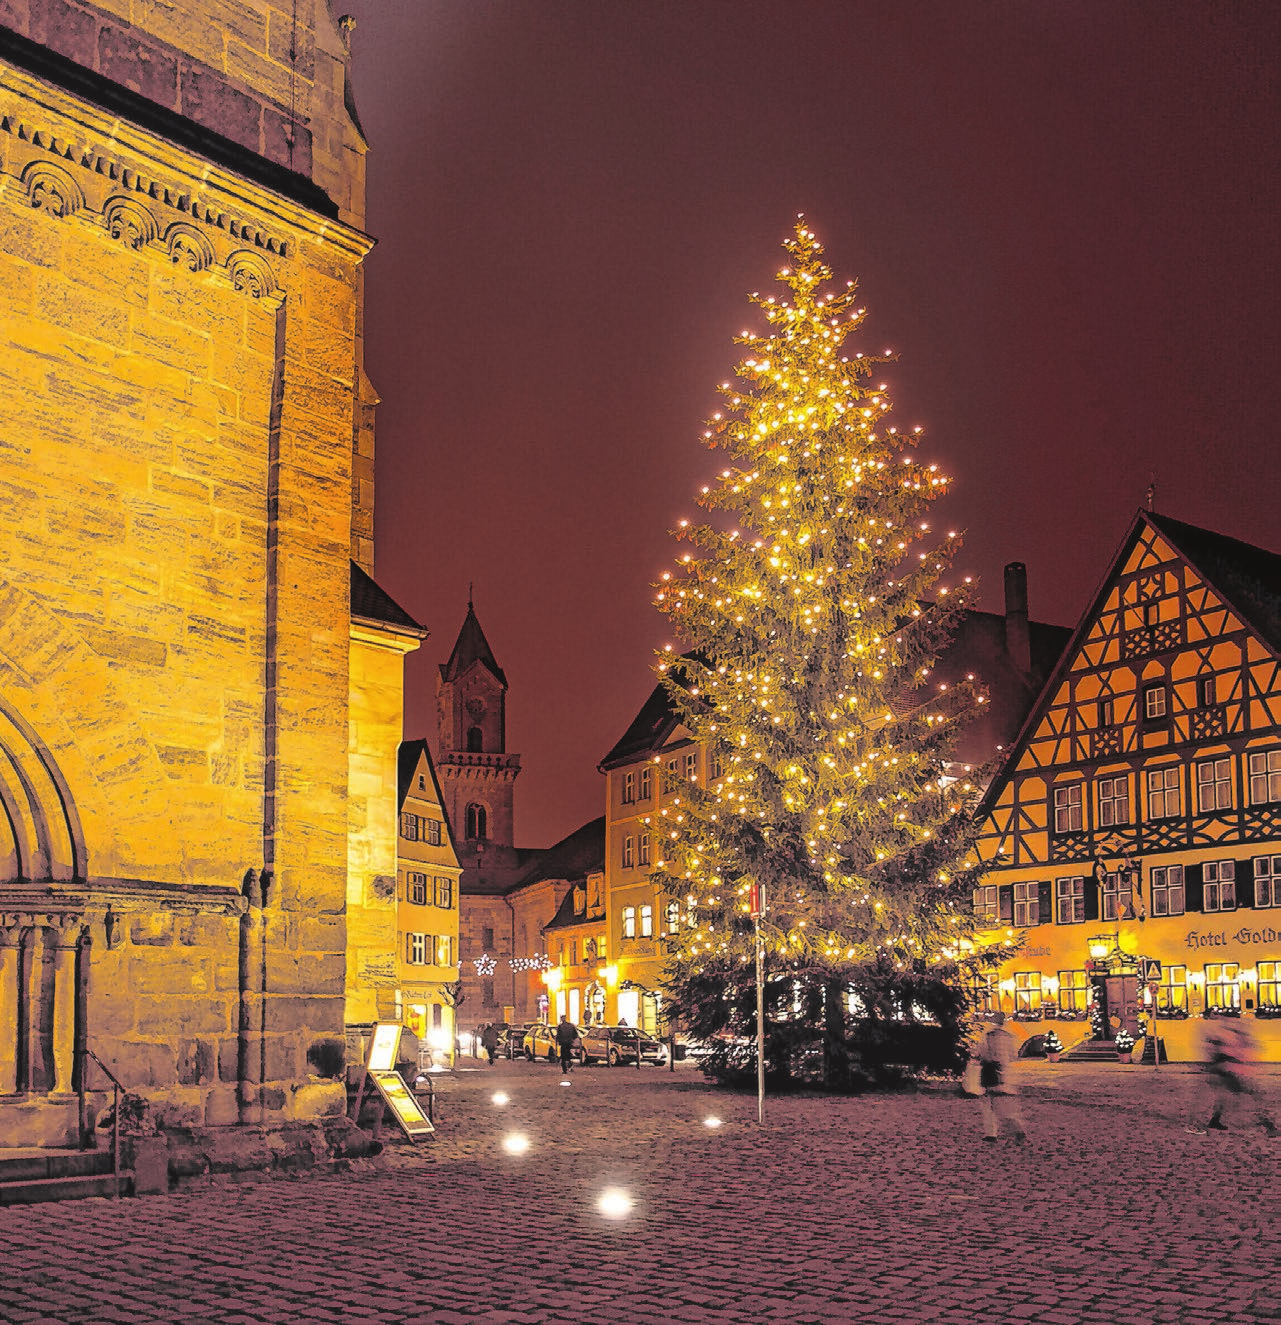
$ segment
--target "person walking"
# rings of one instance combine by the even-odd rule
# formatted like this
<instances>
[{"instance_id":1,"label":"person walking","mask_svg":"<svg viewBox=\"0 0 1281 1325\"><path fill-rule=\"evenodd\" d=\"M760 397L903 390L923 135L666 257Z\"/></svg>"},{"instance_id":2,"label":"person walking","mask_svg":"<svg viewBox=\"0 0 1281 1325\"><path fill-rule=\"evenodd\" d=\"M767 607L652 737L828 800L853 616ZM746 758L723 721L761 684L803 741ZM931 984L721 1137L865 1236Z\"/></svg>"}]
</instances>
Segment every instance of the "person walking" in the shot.
<instances>
[{"instance_id":1,"label":"person walking","mask_svg":"<svg viewBox=\"0 0 1281 1325\"><path fill-rule=\"evenodd\" d=\"M980 1067L979 1078L984 1135L984 1142L997 1142L1003 1123L1007 1125L1018 1142L1026 1142L1027 1134L1019 1105L1017 1089L1009 1079L1009 1067L1017 1055L1014 1037L1004 1029L1005 1014L999 1010L992 1014L992 1024L977 1047Z\"/></svg>"},{"instance_id":2,"label":"person walking","mask_svg":"<svg viewBox=\"0 0 1281 1325\"><path fill-rule=\"evenodd\" d=\"M486 1052L490 1066L494 1065L499 1039L497 1028L491 1022L485 1025L481 1038L481 1043Z\"/></svg>"},{"instance_id":3,"label":"person walking","mask_svg":"<svg viewBox=\"0 0 1281 1325\"><path fill-rule=\"evenodd\" d=\"M1205 1061L1205 1074L1209 1087L1211 1114L1204 1127L1193 1123L1187 1130L1196 1134L1230 1130L1223 1117L1236 1098L1248 1097L1258 1121L1270 1139L1281 1135L1259 1091L1256 1079L1258 1050L1253 1037L1247 1028L1236 1020L1217 1017L1207 1021L1202 1038L1202 1054Z\"/></svg>"},{"instance_id":4,"label":"person walking","mask_svg":"<svg viewBox=\"0 0 1281 1325\"><path fill-rule=\"evenodd\" d=\"M568 1016L563 1014L557 1027L555 1034L559 1052L559 1058L562 1074L570 1073L573 1047L579 1037L579 1032L576 1026L568 1020Z\"/></svg>"}]
</instances>

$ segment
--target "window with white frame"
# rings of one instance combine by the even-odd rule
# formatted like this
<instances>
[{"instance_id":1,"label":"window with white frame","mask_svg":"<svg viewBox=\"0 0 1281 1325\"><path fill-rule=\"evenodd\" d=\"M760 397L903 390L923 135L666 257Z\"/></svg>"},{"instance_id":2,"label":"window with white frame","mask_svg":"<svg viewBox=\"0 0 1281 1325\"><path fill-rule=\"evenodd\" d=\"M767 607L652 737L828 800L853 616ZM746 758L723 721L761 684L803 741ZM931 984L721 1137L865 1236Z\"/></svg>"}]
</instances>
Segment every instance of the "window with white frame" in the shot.
<instances>
[{"instance_id":1,"label":"window with white frame","mask_svg":"<svg viewBox=\"0 0 1281 1325\"><path fill-rule=\"evenodd\" d=\"M978 973L973 977L972 994L974 1011L981 1016L990 1015L1000 1010L1000 999L998 978L995 973Z\"/></svg>"},{"instance_id":2,"label":"window with white frame","mask_svg":"<svg viewBox=\"0 0 1281 1325\"><path fill-rule=\"evenodd\" d=\"M1236 907L1235 862L1231 860L1206 862L1203 867L1203 908L1204 912L1233 911Z\"/></svg>"},{"instance_id":3,"label":"window with white frame","mask_svg":"<svg viewBox=\"0 0 1281 1325\"><path fill-rule=\"evenodd\" d=\"M996 885L981 885L973 890L973 906L975 920L981 923L995 925L998 920L998 890Z\"/></svg>"},{"instance_id":4,"label":"window with white frame","mask_svg":"<svg viewBox=\"0 0 1281 1325\"><path fill-rule=\"evenodd\" d=\"M1239 963L1231 962L1207 963L1204 968L1207 1009L1226 1011L1240 1011L1240 970Z\"/></svg>"},{"instance_id":5,"label":"window with white frame","mask_svg":"<svg viewBox=\"0 0 1281 1325\"><path fill-rule=\"evenodd\" d=\"M1083 1018L1086 1014L1089 1002L1089 985L1087 971L1083 970L1059 970L1058 975L1058 1006L1060 1014L1066 1017Z\"/></svg>"},{"instance_id":6,"label":"window with white frame","mask_svg":"<svg viewBox=\"0 0 1281 1325\"><path fill-rule=\"evenodd\" d=\"M1084 923L1085 917L1085 880L1083 876L1073 876L1055 879L1056 910L1055 919L1058 924Z\"/></svg>"},{"instance_id":7,"label":"window with white frame","mask_svg":"<svg viewBox=\"0 0 1281 1325\"><path fill-rule=\"evenodd\" d=\"M416 965L423 965L428 964L428 935L424 933L406 933L406 963Z\"/></svg>"},{"instance_id":8,"label":"window with white frame","mask_svg":"<svg viewBox=\"0 0 1281 1325\"><path fill-rule=\"evenodd\" d=\"M442 821L435 819L429 818L426 820L427 840L429 845L441 845L442 841Z\"/></svg>"},{"instance_id":9,"label":"window with white frame","mask_svg":"<svg viewBox=\"0 0 1281 1325\"><path fill-rule=\"evenodd\" d=\"M1180 769L1177 765L1149 770L1146 775L1149 821L1178 816L1181 812Z\"/></svg>"},{"instance_id":10,"label":"window with white frame","mask_svg":"<svg viewBox=\"0 0 1281 1325\"><path fill-rule=\"evenodd\" d=\"M1128 776L1116 776L1099 779L1097 783L1098 815L1098 826L1104 828L1129 824L1128 793Z\"/></svg>"},{"instance_id":11,"label":"window with white frame","mask_svg":"<svg viewBox=\"0 0 1281 1325\"><path fill-rule=\"evenodd\" d=\"M1187 982L1187 966L1166 964L1162 969L1161 978L1157 991L1157 1015L1186 1014L1188 1007Z\"/></svg>"},{"instance_id":12,"label":"window with white frame","mask_svg":"<svg viewBox=\"0 0 1281 1325\"><path fill-rule=\"evenodd\" d=\"M1184 867L1180 865L1154 867L1151 871L1150 881L1152 913L1155 917L1182 915L1185 910L1185 888Z\"/></svg>"},{"instance_id":13,"label":"window with white frame","mask_svg":"<svg viewBox=\"0 0 1281 1325\"><path fill-rule=\"evenodd\" d=\"M639 907L639 932L641 937L653 937L653 906L648 904L644 904Z\"/></svg>"},{"instance_id":14,"label":"window with white frame","mask_svg":"<svg viewBox=\"0 0 1281 1325\"><path fill-rule=\"evenodd\" d=\"M1249 753L1247 761L1250 805L1272 804L1281 801L1281 749Z\"/></svg>"},{"instance_id":15,"label":"window with white frame","mask_svg":"<svg viewBox=\"0 0 1281 1325\"><path fill-rule=\"evenodd\" d=\"M1039 1017L1041 1009L1041 976L1039 972L1014 972L1015 989L1014 993L1015 1015L1029 1018Z\"/></svg>"},{"instance_id":16,"label":"window with white frame","mask_svg":"<svg viewBox=\"0 0 1281 1325\"><path fill-rule=\"evenodd\" d=\"M1260 1008L1281 1009L1281 962L1269 960L1257 962L1258 992L1258 1004Z\"/></svg>"},{"instance_id":17,"label":"window with white frame","mask_svg":"<svg viewBox=\"0 0 1281 1325\"><path fill-rule=\"evenodd\" d=\"M1119 872L1105 872L1100 877L1100 902L1102 919L1109 921L1114 921L1125 912L1130 890L1128 875L1123 878Z\"/></svg>"},{"instance_id":18,"label":"window with white frame","mask_svg":"<svg viewBox=\"0 0 1281 1325\"><path fill-rule=\"evenodd\" d=\"M1145 720L1149 723L1156 723L1166 719L1168 707L1167 698L1167 690L1165 684L1156 684L1145 687L1143 693L1143 710Z\"/></svg>"},{"instance_id":19,"label":"window with white frame","mask_svg":"<svg viewBox=\"0 0 1281 1325\"><path fill-rule=\"evenodd\" d=\"M623 775L622 794L622 803L629 804L635 802L636 790L636 775L635 771L628 771Z\"/></svg>"},{"instance_id":20,"label":"window with white frame","mask_svg":"<svg viewBox=\"0 0 1281 1325\"><path fill-rule=\"evenodd\" d=\"M643 801L649 801L652 791L652 766L646 765L639 770L638 800Z\"/></svg>"},{"instance_id":21,"label":"window with white frame","mask_svg":"<svg viewBox=\"0 0 1281 1325\"><path fill-rule=\"evenodd\" d=\"M635 864L635 839L634 835L626 835L623 840L622 851L622 868L632 868Z\"/></svg>"},{"instance_id":22,"label":"window with white frame","mask_svg":"<svg viewBox=\"0 0 1281 1325\"><path fill-rule=\"evenodd\" d=\"M1253 861L1254 891L1254 906L1259 907L1270 907L1281 906L1281 855L1255 857Z\"/></svg>"},{"instance_id":23,"label":"window with white frame","mask_svg":"<svg viewBox=\"0 0 1281 1325\"><path fill-rule=\"evenodd\" d=\"M651 862L651 836L649 832L641 832L638 837L638 865L647 867Z\"/></svg>"},{"instance_id":24,"label":"window with white frame","mask_svg":"<svg viewBox=\"0 0 1281 1325\"><path fill-rule=\"evenodd\" d=\"M1232 807L1231 760L1225 757L1200 761L1196 765L1197 801L1198 813L1209 813Z\"/></svg>"},{"instance_id":25,"label":"window with white frame","mask_svg":"<svg viewBox=\"0 0 1281 1325\"><path fill-rule=\"evenodd\" d=\"M622 926L621 931L623 939L631 939L636 937L636 908L632 906L626 906L622 908L621 916Z\"/></svg>"},{"instance_id":26,"label":"window with white frame","mask_svg":"<svg viewBox=\"0 0 1281 1325\"><path fill-rule=\"evenodd\" d=\"M684 761L684 775L687 780L692 782L696 780L697 776L697 751L693 750L686 753Z\"/></svg>"},{"instance_id":27,"label":"window with white frame","mask_svg":"<svg viewBox=\"0 0 1281 1325\"><path fill-rule=\"evenodd\" d=\"M437 876L434 881L435 906L443 908L453 908L453 881L447 876Z\"/></svg>"},{"instance_id":28,"label":"window with white frame","mask_svg":"<svg viewBox=\"0 0 1281 1325\"><path fill-rule=\"evenodd\" d=\"M1033 881L1013 884L1013 924L1018 927L1029 927L1041 924L1040 909L1040 884Z\"/></svg>"},{"instance_id":29,"label":"window with white frame","mask_svg":"<svg viewBox=\"0 0 1281 1325\"><path fill-rule=\"evenodd\" d=\"M406 900L412 904L425 905L427 901L427 879L425 874L412 872L407 875Z\"/></svg>"},{"instance_id":30,"label":"window with white frame","mask_svg":"<svg viewBox=\"0 0 1281 1325\"><path fill-rule=\"evenodd\" d=\"M680 903L675 900L671 900L666 903L664 908L665 924L665 930L668 935L675 935L680 930Z\"/></svg>"},{"instance_id":31,"label":"window with white frame","mask_svg":"<svg viewBox=\"0 0 1281 1325\"><path fill-rule=\"evenodd\" d=\"M1083 806L1082 785L1080 782L1054 788L1054 833L1080 832L1083 827Z\"/></svg>"}]
</instances>

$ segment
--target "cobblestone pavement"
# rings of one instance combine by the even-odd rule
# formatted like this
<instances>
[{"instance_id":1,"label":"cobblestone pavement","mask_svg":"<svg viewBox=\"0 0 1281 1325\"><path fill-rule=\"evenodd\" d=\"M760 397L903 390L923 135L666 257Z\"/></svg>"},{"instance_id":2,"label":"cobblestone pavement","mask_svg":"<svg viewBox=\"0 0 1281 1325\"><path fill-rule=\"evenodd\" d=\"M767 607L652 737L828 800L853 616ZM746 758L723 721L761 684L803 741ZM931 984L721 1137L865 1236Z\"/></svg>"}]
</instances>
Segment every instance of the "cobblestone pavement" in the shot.
<instances>
[{"instance_id":1,"label":"cobblestone pavement","mask_svg":"<svg viewBox=\"0 0 1281 1325\"><path fill-rule=\"evenodd\" d=\"M898 1097L769 1099L765 1129L757 1127L755 1099L711 1088L692 1070L577 1069L565 1087L553 1066L516 1063L440 1079L438 1135L415 1150L399 1145L366 1171L202 1188L117 1203L94 1201L0 1210L0 1320L19 1322L156 1322L322 1325L328 1322L602 1322L651 1323L1028 1322L1093 1325L1281 1321L1281 1264L1276 1217L1281 1145L1244 1126L1209 1136L1184 1131L1199 1081L1188 1069L1027 1067L1023 1102L1032 1141L982 1143L977 1104L943 1088ZM625 1192L635 1204L619 1218L602 1214L597 1201L609 1187ZM502 1140L515 1132L529 1139L526 1153L508 1154ZM1271 1076L1268 1091L1281 1100L1281 1075Z\"/></svg>"}]
</instances>

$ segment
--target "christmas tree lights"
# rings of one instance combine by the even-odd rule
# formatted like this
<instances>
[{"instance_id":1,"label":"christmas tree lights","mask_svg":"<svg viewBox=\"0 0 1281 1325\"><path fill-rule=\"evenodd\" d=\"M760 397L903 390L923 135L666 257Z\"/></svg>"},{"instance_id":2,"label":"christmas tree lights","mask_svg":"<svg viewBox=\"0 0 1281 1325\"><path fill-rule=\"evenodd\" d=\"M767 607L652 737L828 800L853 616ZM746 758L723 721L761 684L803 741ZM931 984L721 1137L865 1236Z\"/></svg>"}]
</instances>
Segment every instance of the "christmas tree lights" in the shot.
<instances>
[{"instance_id":1,"label":"christmas tree lights","mask_svg":"<svg viewBox=\"0 0 1281 1325\"><path fill-rule=\"evenodd\" d=\"M666 647L658 664L677 714L723 772L708 785L685 784L650 821L663 847L659 873L668 892L692 909L694 924L677 934L667 984L675 1009L696 1034L747 1026L739 999L754 946L748 899L758 884L770 901L761 931L770 956L771 997L790 1008L789 1025L809 1024L824 1038L829 1063L859 1037L847 1009L857 1006L910 1022L919 1010L954 1024L963 1002L949 986L976 959L968 871L970 786L948 762L958 728L982 699L969 681L949 688L930 679L935 663L968 599L969 580L946 583L961 539L935 535L925 513L948 488L948 477L908 453L922 435L890 427L891 397L882 371L891 358L846 346L866 319L853 281L835 289L815 233L801 219L785 246L791 259L778 276L786 296L752 296L768 328L735 338L746 350L703 439L729 461L695 499L706 516L680 522L674 535L688 547L656 588L656 601L688 651Z\"/></svg>"}]
</instances>

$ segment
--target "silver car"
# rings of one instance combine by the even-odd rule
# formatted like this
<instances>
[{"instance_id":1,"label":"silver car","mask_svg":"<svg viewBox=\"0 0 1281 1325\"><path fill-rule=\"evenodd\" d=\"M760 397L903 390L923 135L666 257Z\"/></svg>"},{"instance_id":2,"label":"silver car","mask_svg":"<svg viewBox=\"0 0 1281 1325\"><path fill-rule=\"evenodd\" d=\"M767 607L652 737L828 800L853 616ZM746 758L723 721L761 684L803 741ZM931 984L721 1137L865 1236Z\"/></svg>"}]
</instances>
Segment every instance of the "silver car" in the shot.
<instances>
[{"instance_id":1,"label":"silver car","mask_svg":"<svg viewBox=\"0 0 1281 1325\"><path fill-rule=\"evenodd\" d=\"M639 1055L640 1062L661 1066L667 1063L667 1049L663 1042L646 1032L626 1026L599 1026L586 1029L581 1035L585 1062L603 1061L612 1066L628 1063L636 1063Z\"/></svg>"}]
</instances>

